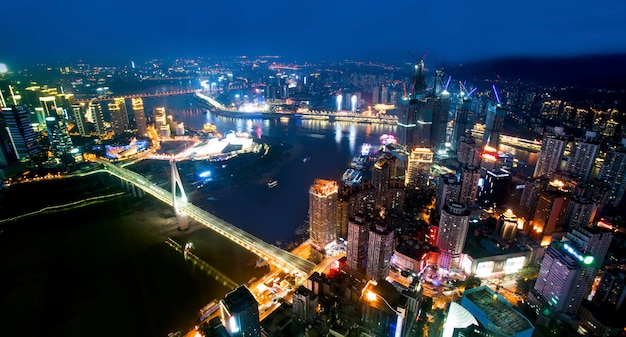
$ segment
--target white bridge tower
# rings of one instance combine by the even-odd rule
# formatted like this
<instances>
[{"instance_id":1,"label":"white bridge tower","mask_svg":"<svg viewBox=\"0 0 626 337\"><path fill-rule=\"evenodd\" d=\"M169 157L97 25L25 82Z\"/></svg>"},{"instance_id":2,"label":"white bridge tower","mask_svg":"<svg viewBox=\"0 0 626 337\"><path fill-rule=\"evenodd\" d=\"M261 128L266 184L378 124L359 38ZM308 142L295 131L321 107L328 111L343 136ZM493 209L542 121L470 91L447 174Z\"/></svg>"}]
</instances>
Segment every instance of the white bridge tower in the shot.
<instances>
[{"instance_id":1,"label":"white bridge tower","mask_svg":"<svg viewBox=\"0 0 626 337\"><path fill-rule=\"evenodd\" d=\"M171 191L174 211L177 219L178 225L179 230L184 231L189 228L189 215L180 208L187 205L188 200L185 192L183 186L176 164L176 160L172 159L170 160L171 170L171 180L172 178ZM180 196L177 195L177 187L180 192Z\"/></svg>"}]
</instances>

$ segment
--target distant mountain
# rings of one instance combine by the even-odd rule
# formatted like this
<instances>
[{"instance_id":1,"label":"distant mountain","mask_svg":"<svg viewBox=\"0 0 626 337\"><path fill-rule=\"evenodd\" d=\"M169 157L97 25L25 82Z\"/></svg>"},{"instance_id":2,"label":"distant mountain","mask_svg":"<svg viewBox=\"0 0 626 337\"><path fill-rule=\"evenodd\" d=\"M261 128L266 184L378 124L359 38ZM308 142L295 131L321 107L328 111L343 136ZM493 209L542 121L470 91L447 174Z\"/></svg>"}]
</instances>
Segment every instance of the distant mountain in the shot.
<instances>
[{"instance_id":1,"label":"distant mountain","mask_svg":"<svg viewBox=\"0 0 626 337\"><path fill-rule=\"evenodd\" d=\"M546 58L521 57L515 58L503 58L486 61L465 64L453 67L449 72L454 73L458 72L455 77L466 78L471 77L475 80L482 81L486 79L514 81L519 79L525 82L534 82L546 85L574 85L584 87L607 88L617 88L626 89L626 53L616 55L593 55L576 57Z\"/></svg>"}]
</instances>

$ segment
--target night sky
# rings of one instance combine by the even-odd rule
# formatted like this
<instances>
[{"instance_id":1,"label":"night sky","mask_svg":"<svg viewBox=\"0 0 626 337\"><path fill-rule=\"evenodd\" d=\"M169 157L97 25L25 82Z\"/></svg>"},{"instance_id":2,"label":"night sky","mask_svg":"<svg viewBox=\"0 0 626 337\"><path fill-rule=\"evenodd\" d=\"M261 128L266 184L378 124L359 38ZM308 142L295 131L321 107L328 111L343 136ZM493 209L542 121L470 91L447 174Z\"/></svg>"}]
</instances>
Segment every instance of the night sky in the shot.
<instances>
[{"instance_id":1,"label":"night sky","mask_svg":"<svg viewBox=\"0 0 626 337\"><path fill-rule=\"evenodd\" d=\"M142 1L105 1L62 0L58 2L30 1L8 1L2 5L3 27L0 61L9 65L35 62L76 61L82 59L94 62L127 62L157 57L229 56L238 55L279 55L307 60L336 60L345 58L380 61L411 58L409 52L419 58L426 53L429 61L456 62L477 61L506 56L562 56L621 53L626 52L626 0L583 1L579 0L480 1L400 0L314 0L220 1L216 0Z\"/></svg>"}]
</instances>

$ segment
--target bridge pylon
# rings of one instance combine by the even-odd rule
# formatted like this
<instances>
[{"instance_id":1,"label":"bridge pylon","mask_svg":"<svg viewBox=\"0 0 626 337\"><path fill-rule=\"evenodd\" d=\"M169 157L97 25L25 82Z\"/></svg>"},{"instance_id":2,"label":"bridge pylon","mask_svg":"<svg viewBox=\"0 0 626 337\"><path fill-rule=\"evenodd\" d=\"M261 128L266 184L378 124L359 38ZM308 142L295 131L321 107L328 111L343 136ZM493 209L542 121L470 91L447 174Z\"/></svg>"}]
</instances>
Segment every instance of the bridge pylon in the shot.
<instances>
[{"instance_id":1,"label":"bridge pylon","mask_svg":"<svg viewBox=\"0 0 626 337\"><path fill-rule=\"evenodd\" d=\"M189 215L182 210L182 207L186 206L188 200L177 168L175 159L170 159L171 171L171 180L172 178L171 186L172 202L174 210L178 225L179 230L184 231L189 228ZM180 196L178 196L177 190L181 191L180 192Z\"/></svg>"}]
</instances>

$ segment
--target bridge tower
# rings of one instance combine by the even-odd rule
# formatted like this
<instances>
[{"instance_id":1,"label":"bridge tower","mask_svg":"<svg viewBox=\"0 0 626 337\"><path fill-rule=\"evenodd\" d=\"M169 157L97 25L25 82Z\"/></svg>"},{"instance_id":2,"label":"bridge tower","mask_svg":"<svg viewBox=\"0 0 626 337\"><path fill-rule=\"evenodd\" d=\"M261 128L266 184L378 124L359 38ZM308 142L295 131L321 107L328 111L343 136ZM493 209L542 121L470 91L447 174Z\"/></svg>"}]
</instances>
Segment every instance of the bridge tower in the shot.
<instances>
[{"instance_id":1,"label":"bridge tower","mask_svg":"<svg viewBox=\"0 0 626 337\"><path fill-rule=\"evenodd\" d=\"M171 188L172 199L174 211L177 219L178 225L179 230L184 231L189 228L189 215L180 208L187 205L187 197L177 168L175 159L170 159L171 171L171 177L172 181ZM177 194L177 186L180 191L180 198Z\"/></svg>"}]
</instances>

